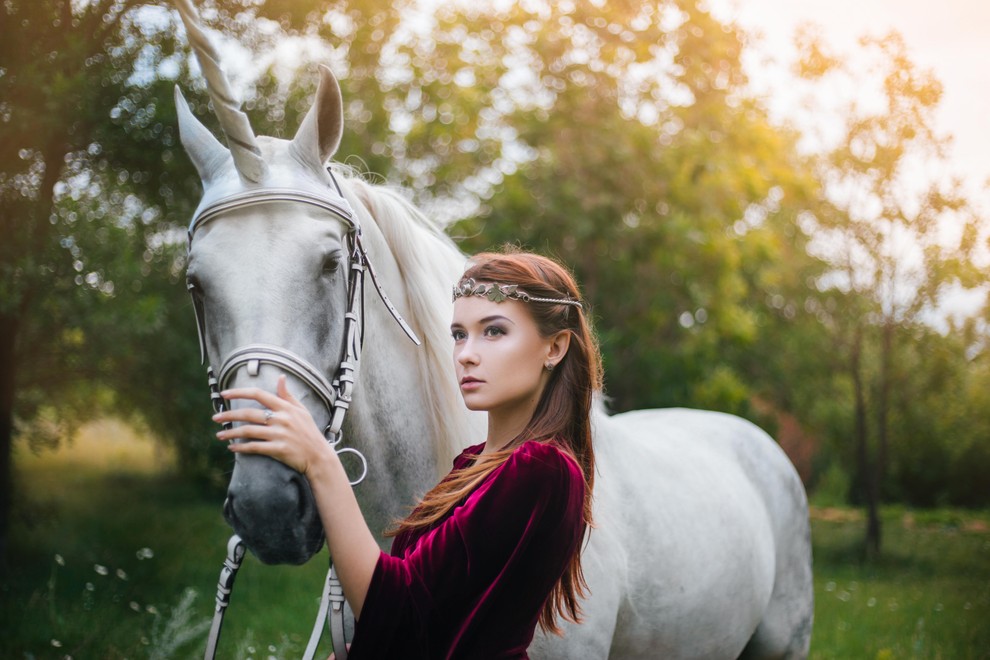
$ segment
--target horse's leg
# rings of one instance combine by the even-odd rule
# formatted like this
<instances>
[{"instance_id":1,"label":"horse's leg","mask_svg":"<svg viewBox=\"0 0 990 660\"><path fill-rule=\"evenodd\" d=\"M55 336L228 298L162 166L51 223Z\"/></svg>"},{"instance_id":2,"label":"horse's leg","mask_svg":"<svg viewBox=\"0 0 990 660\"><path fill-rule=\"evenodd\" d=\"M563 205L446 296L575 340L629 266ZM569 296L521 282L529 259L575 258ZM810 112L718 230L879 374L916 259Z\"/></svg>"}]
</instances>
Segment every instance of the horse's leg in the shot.
<instances>
[{"instance_id":1,"label":"horse's leg","mask_svg":"<svg viewBox=\"0 0 990 660\"><path fill-rule=\"evenodd\" d=\"M760 623L740 657L744 659L800 659L808 656L813 620L813 589L811 541L806 498L798 480L791 488L792 492L791 504L775 525L776 549L776 566L775 581L770 601Z\"/></svg>"}]
</instances>

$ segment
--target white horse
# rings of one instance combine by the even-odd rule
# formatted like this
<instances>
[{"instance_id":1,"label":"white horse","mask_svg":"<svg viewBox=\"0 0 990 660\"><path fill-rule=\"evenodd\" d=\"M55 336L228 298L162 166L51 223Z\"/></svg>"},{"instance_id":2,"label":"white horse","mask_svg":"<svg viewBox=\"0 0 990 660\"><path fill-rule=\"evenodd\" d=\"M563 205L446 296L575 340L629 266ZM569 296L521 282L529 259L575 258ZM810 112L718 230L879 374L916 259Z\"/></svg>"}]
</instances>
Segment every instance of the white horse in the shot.
<instances>
[{"instance_id":1,"label":"white horse","mask_svg":"<svg viewBox=\"0 0 990 660\"><path fill-rule=\"evenodd\" d=\"M213 97L231 148L224 147L192 114L177 90L181 142L201 175L205 194L194 221L187 276L196 301L208 360L217 365L243 345L277 345L332 379L341 360L352 248L346 239L351 228L334 209L341 194L361 228L363 244L385 290L424 343L417 348L407 338L372 291L364 310L364 342L344 429L345 443L365 453L370 473L356 491L371 529L382 530L449 469L451 459L463 446L483 440L484 421L465 411L454 379L448 326L452 310L450 291L466 261L447 235L395 192L348 175L332 178L324 167L338 147L343 125L339 86L329 70L323 67L317 98L292 141L255 136ZM597 466L593 527L582 552L591 595L582 603L584 623L566 626L563 637L538 635L530 651L534 659L806 657L813 615L810 536L806 498L799 477L777 444L750 422L720 413L674 409L593 415ZM252 552L266 563L303 563L322 547L322 530L306 480L269 458L238 454L230 483L224 515ZM281 368L263 360L231 371L228 384L273 389ZM323 426L331 414L309 380L291 377L290 387Z\"/></svg>"}]
</instances>

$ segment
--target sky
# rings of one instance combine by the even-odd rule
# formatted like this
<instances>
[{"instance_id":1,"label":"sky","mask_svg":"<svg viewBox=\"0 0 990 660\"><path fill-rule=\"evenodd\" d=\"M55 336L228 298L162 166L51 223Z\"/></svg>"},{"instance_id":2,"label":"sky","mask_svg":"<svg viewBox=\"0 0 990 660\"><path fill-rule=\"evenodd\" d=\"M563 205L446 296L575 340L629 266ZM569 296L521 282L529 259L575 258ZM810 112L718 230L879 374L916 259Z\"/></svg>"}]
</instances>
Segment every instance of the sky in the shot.
<instances>
[{"instance_id":1,"label":"sky","mask_svg":"<svg viewBox=\"0 0 990 660\"><path fill-rule=\"evenodd\" d=\"M990 3L986 0L812 0L709 0L720 16L727 11L748 31L761 33L761 49L786 63L793 60L793 36L798 25L810 22L820 27L827 41L841 52L851 52L861 36L882 36L894 29L903 36L910 56L920 68L931 70L944 86L941 106L937 116L937 126L941 133L951 135L950 168L966 182L972 198L990 215L990 193L982 189L990 179ZM761 76L776 75L780 72L751 71L751 75L759 85ZM786 94L786 83L784 88L777 87L777 94Z\"/></svg>"}]
</instances>

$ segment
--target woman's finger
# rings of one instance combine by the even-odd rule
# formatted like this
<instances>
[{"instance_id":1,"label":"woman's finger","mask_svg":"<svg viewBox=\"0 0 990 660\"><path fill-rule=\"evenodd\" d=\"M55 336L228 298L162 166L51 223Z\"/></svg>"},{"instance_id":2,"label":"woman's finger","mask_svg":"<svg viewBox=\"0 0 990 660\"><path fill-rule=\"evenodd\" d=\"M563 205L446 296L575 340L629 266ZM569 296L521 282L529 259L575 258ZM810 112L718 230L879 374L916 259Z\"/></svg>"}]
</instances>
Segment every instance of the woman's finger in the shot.
<instances>
[{"instance_id":1,"label":"woman's finger","mask_svg":"<svg viewBox=\"0 0 990 660\"><path fill-rule=\"evenodd\" d=\"M228 444L228 450L234 453L268 456L305 475L306 461L293 448L292 444L281 438L266 442L254 442L232 443Z\"/></svg>"},{"instance_id":2,"label":"woman's finger","mask_svg":"<svg viewBox=\"0 0 990 660\"><path fill-rule=\"evenodd\" d=\"M241 422L256 425L269 425L276 414L272 411L266 408L240 408L217 413L212 416L213 421L221 424L231 422Z\"/></svg>"},{"instance_id":3,"label":"woman's finger","mask_svg":"<svg viewBox=\"0 0 990 660\"><path fill-rule=\"evenodd\" d=\"M236 453L253 454L260 454L274 457L283 462L286 462L280 456L283 452L284 447L280 441L275 441L271 442L258 442L232 443L228 445L228 449L232 452Z\"/></svg>"},{"instance_id":4,"label":"woman's finger","mask_svg":"<svg viewBox=\"0 0 990 660\"><path fill-rule=\"evenodd\" d=\"M217 432L216 437L220 440L226 441L245 438L270 441L280 438L282 435L279 430L268 426L246 424Z\"/></svg>"},{"instance_id":5,"label":"woman's finger","mask_svg":"<svg viewBox=\"0 0 990 660\"><path fill-rule=\"evenodd\" d=\"M277 410L284 408L286 404L285 400L274 394L255 387L248 388L237 388L223 391L219 394L226 400L237 399L246 399L253 400L270 409Z\"/></svg>"},{"instance_id":6,"label":"woman's finger","mask_svg":"<svg viewBox=\"0 0 990 660\"><path fill-rule=\"evenodd\" d=\"M277 381L277 386L276 391L278 396L288 402L295 404L299 403L287 388L287 379L285 375L280 375Z\"/></svg>"}]
</instances>

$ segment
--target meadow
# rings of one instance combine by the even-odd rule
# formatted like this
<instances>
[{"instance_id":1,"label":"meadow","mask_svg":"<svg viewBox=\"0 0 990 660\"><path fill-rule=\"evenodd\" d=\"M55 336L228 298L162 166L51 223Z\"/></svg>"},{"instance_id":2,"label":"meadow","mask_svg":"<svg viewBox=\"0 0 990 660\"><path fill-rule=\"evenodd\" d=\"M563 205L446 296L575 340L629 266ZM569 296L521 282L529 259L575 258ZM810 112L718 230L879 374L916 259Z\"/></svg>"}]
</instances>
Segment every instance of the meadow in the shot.
<instances>
[{"instance_id":1,"label":"meadow","mask_svg":"<svg viewBox=\"0 0 990 660\"><path fill-rule=\"evenodd\" d=\"M10 561L0 584L0 658L183 658L201 656L213 607L216 582L230 532L219 513L223 494L195 487L175 474L172 458L119 423L109 420L86 427L74 442L57 451L34 455L21 446L15 454L15 488L17 495ZM858 549L864 528L860 512L849 508L813 507L812 515L815 564L816 619L810 657L820 659L873 658L990 659L990 513L955 510L913 511L892 506L884 510L884 552L880 558L863 562ZM296 658L301 655L313 623L326 566L326 553L301 567L266 567L249 555L239 573L218 656L229 658ZM319 651L330 653L326 638Z\"/></svg>"}]
</instances>

